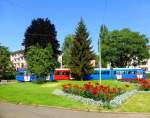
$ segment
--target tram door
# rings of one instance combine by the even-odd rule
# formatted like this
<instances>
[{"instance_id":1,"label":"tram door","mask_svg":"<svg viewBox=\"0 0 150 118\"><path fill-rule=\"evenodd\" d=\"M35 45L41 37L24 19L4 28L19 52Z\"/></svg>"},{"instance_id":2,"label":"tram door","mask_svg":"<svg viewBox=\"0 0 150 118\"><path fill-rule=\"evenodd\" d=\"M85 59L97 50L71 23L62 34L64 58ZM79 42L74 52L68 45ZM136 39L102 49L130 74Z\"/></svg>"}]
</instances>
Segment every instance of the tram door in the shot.
<instances>
[{"instance_id":1,"label":"tram door","mask_svg":"<svg viewBox=\"0 0 150 118\"><path fill-rule=\"evenodd\" d=\"M118 79L122 79L122 72L120 71L116 71L116 78Z\"/></svg>"},{"instance_id":2,"label":"tram door","mask_svg":"<svg viewBox=\"0 0 150 118\"><path fill-rule=\"evenodd\" d=\"M24 74L24 81L30 81L30 76L26 71Z\"/></svg>"}]
</instances>

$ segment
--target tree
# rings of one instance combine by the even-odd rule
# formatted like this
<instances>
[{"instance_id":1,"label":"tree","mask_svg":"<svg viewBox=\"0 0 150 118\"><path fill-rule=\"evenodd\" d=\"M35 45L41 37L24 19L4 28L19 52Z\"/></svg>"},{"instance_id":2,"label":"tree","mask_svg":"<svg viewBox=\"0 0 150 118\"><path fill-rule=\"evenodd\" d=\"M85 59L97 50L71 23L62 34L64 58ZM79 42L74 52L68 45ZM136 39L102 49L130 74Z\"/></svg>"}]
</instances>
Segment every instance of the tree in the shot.
<instances>
[{"instance_id":1,"label":"tree","mask_svg":"<svg viewBox=\"0 0 150 118\"><path fill-rule=\"evenodd\" d=\"M107 56L107 51L109 48L109 38L110 34L107 27L105 25L101 25L99 37L98 44L98 50L100 51L101 48L101 56L102 58L101 59L102 67L107 67L107 65L109 62L108 61L110 57ZM101 46L100 48L100 44L101 42ZM99 59L99 56L98 57Z\"/></svg>"},{"instance_id":2,"label":"tree","mask_svg":"<svg viewBox=\"0 0 150 118\"><path fill-rule=\"evenodd\" d=\"M89 38L89 33L87 31L86 25L84 23L82 19L81 19L76 29L75 35L74 38L73 45L71 49L71 60L69 64L70 67L72 72L75 77L75 79L80 80L82 80L84 75L86 75L91 73L95 70L94 69L91 64L91 60L95 59L94 56L91 45L91 40Z\"/></svg>"},{"instance_id":3,"label":"tree","mask_svg":"<svg viewBox=\"0 0 150 118\"><path fill-rule=\"evenodd\" d=\"M35 47L35 46L30 47L30 48L27 53L26 57L28 65L28 69L38 77L44 78L48 75L49 71L54 69L56 67L57 63L55 59L53 57L53 52L52 47L49 43L48 47L44 48L44 49L38 46Z\"/></svg>"},{"instance_id":4,"label":"tree","mask_svg":"<svg viewBox=\"0 0 150 118\"><path fill-rule=\"evenodd\" d=\"M47 18L45 19L39 18L32 20L32 23L31 24L27 29L24 35L25 37L23 43L23 44L25 47L25 55L26 53L30 47L31 46L37 46L37 44L42 48L46 48L48 45L50 43L52 47L54 53L53 54L55 58L56 59L57 59L59 54L60 54L59 48L60 46L58 40L56 38L57 33L55 29L55 25L51 23L49 19Z\"/></svg>"},{"instance_id":5,"label":"tree","mask_svg":"<svg viewBox=\"0 0 150 118\"><path fill-rule=\"evenodd\" d=\"M112 66L115 67L124 67L134 65L134 66L139 64L143 62L144 60L149 58L149 53L147 47L148 39L144 36L146 35L141 35L140 33L131 31L132 30L127 29L124 29L120 30L115 30L110 33L110 37L108 46L110 47L106 49L105 48L105 52L107 52L107 56L109 61L110 61Z\"/></svg>"},{"instance_id":6,"label":"tree","mask_svg":"<svg viewBox=\"0 0 150 118\"><path fill-rule=\"evenodd\" d=\"M0 59L0 80L3 79L7 79L5 80L11 79L15 79L15 69L11 61L10 60L10 53L7 47L0 45L0 56L1 54Z\"/></svg>"},{"instance_id":7,"label":"tree","mask_svg":"<svg viewBox=\"0 0 150 118\"><path fill-rule=\"evenodd\" d=\"M65 37L65 42L64 40L62 51L63 49L63 64L65 67L69 67L70 59L71 59L71 55L70 52L71 54L71 49L73 45L74 36L70 34Z\"/></svg>"}]
</instances>

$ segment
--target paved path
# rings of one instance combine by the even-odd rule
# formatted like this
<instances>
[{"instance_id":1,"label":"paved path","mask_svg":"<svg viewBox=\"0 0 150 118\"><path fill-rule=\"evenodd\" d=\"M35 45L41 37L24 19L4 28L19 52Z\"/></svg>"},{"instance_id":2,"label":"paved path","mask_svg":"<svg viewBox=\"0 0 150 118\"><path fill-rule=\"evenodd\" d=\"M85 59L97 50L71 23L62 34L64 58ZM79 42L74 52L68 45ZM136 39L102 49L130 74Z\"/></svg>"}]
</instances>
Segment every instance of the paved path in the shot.
<instances>
[{"instance_id":1,"label":"paved path","mask_svg":"<svg viewBox=\"0 0 150 118\"><path fill-rule=\"evenodd\" d=\"M92 112L76 111L60 109L44 107L29 106L25 105L18 105L7 103L0 103L0 118L150 118L150 113L102 113Z\"/></svg>"}]
</instances>

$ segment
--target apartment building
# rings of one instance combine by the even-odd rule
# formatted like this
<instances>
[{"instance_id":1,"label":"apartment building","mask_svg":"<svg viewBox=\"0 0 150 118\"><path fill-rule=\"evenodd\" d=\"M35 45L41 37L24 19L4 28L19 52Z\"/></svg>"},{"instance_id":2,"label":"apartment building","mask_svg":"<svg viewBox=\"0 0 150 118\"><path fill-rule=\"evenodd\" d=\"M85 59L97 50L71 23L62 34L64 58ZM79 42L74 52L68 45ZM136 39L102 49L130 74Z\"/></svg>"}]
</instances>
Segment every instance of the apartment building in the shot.
<instances>
[{"instance_id":1,"label":"apartment building","mask_svg":"<svg viewBox=\"0 0 150 118\"><path fill-rule=\"evenodd\" d=\"M17 50L19 51L12 52L11 57L10 55L10 59L13 63L17 71L18 68L26 68L27 64L24 57L24 50Z\"/></svg>"}]
</instances>

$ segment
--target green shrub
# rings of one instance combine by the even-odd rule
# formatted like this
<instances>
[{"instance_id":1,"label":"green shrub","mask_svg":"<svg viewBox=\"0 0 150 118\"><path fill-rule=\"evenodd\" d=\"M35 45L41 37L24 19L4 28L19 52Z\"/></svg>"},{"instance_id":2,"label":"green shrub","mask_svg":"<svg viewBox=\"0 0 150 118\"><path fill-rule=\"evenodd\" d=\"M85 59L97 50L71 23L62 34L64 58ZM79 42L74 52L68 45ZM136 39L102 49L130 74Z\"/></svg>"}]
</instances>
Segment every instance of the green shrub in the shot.
<instances>
[{"instance_id":1,"label":"green shrub","mask_svg":"<svg viewBox=\"0 0 150 118\"><path fill-rule=\"evenodd\" d=\"M34 83L38 84L42 84L47 82L45 77L37 77L37 79L32 81Z\"/></svg>"}]
</instances>

